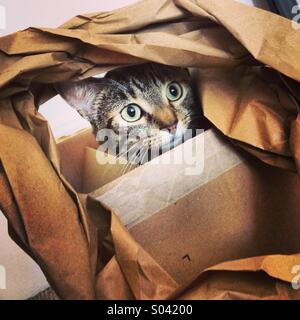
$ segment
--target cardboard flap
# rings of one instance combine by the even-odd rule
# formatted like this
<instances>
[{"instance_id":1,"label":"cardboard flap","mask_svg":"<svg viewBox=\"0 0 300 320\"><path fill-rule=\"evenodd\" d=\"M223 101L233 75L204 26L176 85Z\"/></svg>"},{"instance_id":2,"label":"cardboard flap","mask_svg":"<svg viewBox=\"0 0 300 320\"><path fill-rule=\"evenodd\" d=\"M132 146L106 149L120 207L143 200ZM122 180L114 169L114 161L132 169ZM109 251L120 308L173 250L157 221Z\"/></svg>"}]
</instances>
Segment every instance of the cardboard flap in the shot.
<instances>
[{"instance_id":1,"label":"cardboard flap","mask_svg":"<svg viewBox=\"0 0 300 320\"><path fill-rule=\"evenodd\" d=\"M243 162L243 158L240 155L233 151L233 147L227 142L215 130L209 130L187 141L183 144L127 174L117 179L94 192L90 194L105 206L117 213L124 224L129 227L151 216L162 209L176 202L198 188L239 164Z\"/></svg>"},{"instance_id":2,"label":"cardboard flap","mask_svg":"<svg viewBox=\"0 0 300 320\"><path fill-rule=\"evenodd\" d=\"M82 176L82 192L87 194L92 192L124 175L137 167L138 165L134 163L130 163L125 159L116 158L115 156L105 153L100 150L97 150L93 148L86 147L85 150L84 166L81 174Z\"/></svg>"}]
</instances>

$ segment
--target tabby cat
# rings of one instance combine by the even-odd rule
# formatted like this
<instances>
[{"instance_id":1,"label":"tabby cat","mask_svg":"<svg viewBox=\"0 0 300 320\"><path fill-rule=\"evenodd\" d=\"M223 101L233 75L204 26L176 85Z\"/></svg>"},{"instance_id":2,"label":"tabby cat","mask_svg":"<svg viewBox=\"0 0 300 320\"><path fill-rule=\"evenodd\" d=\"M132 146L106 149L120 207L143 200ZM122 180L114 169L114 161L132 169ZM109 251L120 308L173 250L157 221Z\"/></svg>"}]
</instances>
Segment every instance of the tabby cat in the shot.
<instances>
[{"instance_id":1,"label":"tabby cat","mask_svg":"<svg viewBox=\"0 0 300 320\"><path fill-rule=\"evenodd\" d=\"M192 88L190 75L187 69L154 63L147 63L139 65L120 68L107 73L104 78L92 78L82 81L61 83L56 86L58 93L87 120L91 123L95 134L104 128L112 129L117 137L126 129L128 139L126 148L127 152L139 142L149 150L150 147L158 147L161 151L165 146L167 150L182 142L182 138L187 129L201 128L201 112ZM118 141L117 154L121 154L122 147Z\"/></svg>"}]
</instances>

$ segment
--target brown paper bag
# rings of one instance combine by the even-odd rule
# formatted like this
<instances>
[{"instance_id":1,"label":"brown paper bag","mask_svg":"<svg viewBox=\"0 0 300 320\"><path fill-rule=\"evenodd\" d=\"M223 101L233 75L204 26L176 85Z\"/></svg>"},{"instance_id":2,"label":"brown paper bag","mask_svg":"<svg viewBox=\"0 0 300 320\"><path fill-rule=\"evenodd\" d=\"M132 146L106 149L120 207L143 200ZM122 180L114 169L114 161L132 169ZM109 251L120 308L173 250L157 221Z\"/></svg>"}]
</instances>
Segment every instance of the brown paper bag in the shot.
<instances>
[{"instance_id":1,"label":"brown paper bag","mask_svg":"<svg viewBox=\"0 0 300 320\"><path fill-rule=\"evenodd\" d=\"M218 129L240 146L263 161L281 168L295 170L299 168L299 97L300 61L300 33L292 28L290 21L259 9L248 7L231 0L162 0L148 0L113 12L78 16L57 29L31 28L0 39L0 206L8 219L13 237L39 264L59 296L64 299L126 298L131 299L201 298L299 298L299 293L289 288L294 275L290 271L292 266L300 263L299 255L267 256L223 263L207 270L190 283L179 285L130 235L113 212L90 197L79 195L62 174L56 145L47 123L37 111L39 105L55 94L50 84L61 81L82 79L119 66L152 61L172 65L195 68L198 75L199 98L206 116Z\"/></svg>"}]
</instances>

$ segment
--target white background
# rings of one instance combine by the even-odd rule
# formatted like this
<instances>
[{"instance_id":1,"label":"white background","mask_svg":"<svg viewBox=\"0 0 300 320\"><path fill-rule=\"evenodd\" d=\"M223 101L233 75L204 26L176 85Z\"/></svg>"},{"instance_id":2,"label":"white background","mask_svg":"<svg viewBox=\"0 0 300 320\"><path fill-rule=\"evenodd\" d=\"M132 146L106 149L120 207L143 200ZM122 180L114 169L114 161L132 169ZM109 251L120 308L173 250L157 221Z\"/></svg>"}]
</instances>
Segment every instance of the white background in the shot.
<instances>
[{"instance_id":1,"label":"white background","mask_svg":"<svg viewBox=\"0 0 300 320\"><path fill-rule=\"evenodd\" d=\"M132 0L112 0L110 1L98 0L0 0L0 5L4 6L6 13L6 28L2 30L0 22L0 36L4 35L32 26L56 27L78 14L111 10L136 1ZM0 264L6 268L7 284L7 290L0 290L0 299L25 299L37 293L41 290L47 288L47 282L37 265L19 249L16 245L9 237L7 233L7 225L4 217L0 212ZM40 109L48 119L57 137L66 133L87 125L85 122L58 97L52 100ZM249 0L239 0L243 3L254 4L267 9L266 1L262 0L253 1Z\"/></svg>"}]
</instances>

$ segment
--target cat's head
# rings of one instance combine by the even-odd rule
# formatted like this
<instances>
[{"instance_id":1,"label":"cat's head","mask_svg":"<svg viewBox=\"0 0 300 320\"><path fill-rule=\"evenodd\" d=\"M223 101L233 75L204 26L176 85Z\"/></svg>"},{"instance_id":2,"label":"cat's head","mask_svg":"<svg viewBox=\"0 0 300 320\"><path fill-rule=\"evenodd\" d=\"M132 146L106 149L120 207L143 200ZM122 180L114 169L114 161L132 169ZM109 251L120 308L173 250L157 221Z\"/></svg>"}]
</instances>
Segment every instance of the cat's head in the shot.
<instances>
[{"instance_id":1,"label":"cat's head","mask_svg":"<svg viewBox=\"0 0 300 320\"><path fill-rule=\"evenodd\" d=\"M92 124L95 133L104 128L111 129L118 135L125 128L129 134L128 148L142 138L148 146L163 146L167 144L176 144L176 141L180 141L186 130L197 127L199 128L200 110L196 102L190 79L189 73L187 69L172 67L154 63L145 64L117 69L108 73L103 79L92 78L77 82L62 83L56 86L57 90L67 102Z\"/></svg>"}]
</instances>

